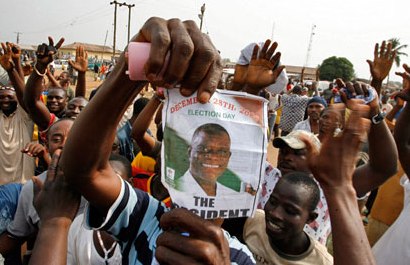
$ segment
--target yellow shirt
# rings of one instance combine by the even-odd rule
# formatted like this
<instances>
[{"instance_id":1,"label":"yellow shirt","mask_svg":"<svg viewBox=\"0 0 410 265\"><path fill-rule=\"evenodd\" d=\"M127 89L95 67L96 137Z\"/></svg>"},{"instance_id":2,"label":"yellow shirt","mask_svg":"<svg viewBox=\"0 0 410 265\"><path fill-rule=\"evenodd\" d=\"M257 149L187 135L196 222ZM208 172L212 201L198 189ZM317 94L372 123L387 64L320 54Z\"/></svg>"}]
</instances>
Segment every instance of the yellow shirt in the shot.
<instances>
[{"instance_id":1,"label":"yellow shirt","mask_svg":"<svg viewBox=\"0 0 410 265\"><path fill-rule=\"evenodd\" d=\"M387 180L384 184L380 186L374 203L372 208L371 215L372 218L390 226L397 218L403 209L404 193L403 187L400 184L400 178L404 175L404 171L399 162L398 172L392 177Z\"/></svg>"}]
</instances>

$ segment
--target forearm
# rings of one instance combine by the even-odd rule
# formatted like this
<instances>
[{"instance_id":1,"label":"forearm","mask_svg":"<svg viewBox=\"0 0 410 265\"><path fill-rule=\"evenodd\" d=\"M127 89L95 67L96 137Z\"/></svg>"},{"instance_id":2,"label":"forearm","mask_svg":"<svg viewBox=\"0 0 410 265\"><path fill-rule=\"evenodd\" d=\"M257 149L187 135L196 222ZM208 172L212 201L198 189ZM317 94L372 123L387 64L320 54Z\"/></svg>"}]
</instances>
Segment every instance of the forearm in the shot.
<instances>
[{"instance_id":1,"label":"forearm","mask_svg":"<svg viewBox=\"0 0 410 265\"><path fill-rule=\"evenodd\" d=\"M46 72L47 76L47 77L53 88L54 87L61 87L61 86L58 81L57 81L53 75L50 71L48 71Z\"/></svg>"},{"instance_id":2,"label":"forearm","mask_svg":"<svg viewBox=\"0 0 410 265\"><path fill-rule=\"evenodd\" d=\"M363 227L362 221L360 217L356 199L356 194L352 186L334 189L323 189L329 209L331 221L334 253L334 265L343 264L356 265L375 264L375 261Z\"/></svg>"},{"instance_id":3,"label":"forearm","mask_svg":"<svg viewBox=\"0 0 410 265\"><path fill-rule=\"evenodd\" d=\"M40 130L44 130L47 129L51 118L50 113L45 105L40 98L42 92L43 84L42 86L43 77L39 75L36 71L33 71L28 80L26 85L26 89L23 97L25 105L28 111L34 122L38 125ZM46 66L42 66L37 64L36 68L40 73L44 73L46 70Z\"/></svg>"},{"instance_id":4,"label":"forearm","mask_svg":"<svg viewBox=\"0 0 410 265\"><path fill-rule=\"evenodd\" d=\"M393 122L394 119L397 113L400 111L401 107L398 107L396 104L392 109L386 116L385 118L390 121Z\"/></svg>"},{"instance_id":5,"label":"forearm","mask_svg":"<svg viewBox=\"0 0 410 265\"><path fill-rule=\"evenodd\" d=\"M84 97L85 99L86 91L86 73L84 72L78 72L78 76L76 88L75 93L75 97Z\"/></svg>"},{"instance_id":6,"label":"forearm","mask_svg":"<svg viewBox=\"0 0 410 265\"><path fill-rule=\"evenodd\" d=\"M11 252L17 248L21 246L22 242L19 240L15 238L10 236L7 232L3 232L0 236L0 254L2 254L4 256Z\"/></svg>"},{"instance_id":7,"label":"forearm","mask_svg":"<svg viewBox=\"0 0 410 265\"><path fill-rule=\"evenodd\" d=\"M408 176L410 176L410 162L409 164L410 158L410 104L407 102L406 106L403 109L396 123L395 129L394 136L399 154L399 158L402 166Z\"/></svg>"},{"instance_id":8,"label":"forearm","mask_svg":"<svg viewBox=\"0 0 410 265\"><path fill-rule=\"evenodd\" d=\"M397 167L398 155L394 140L385 122L383 121L379 124L372 124L368 135L369 153L369 162L356 169L354 175L353 180L354 186L359 197L363 196L368 192L378 187L397 172Z\"/></svg>"},{"instance_id":9,"label":"forearm","mask_svg":"<svg viewBox=\"0 0 410 265\"><path fill-rule=\"evenodd\" d=\"M138 82L130 81L125 72L127 68L124 59L122 55L117 65L113 71L100 87L98 92L93 98L77 119L70 132L70 136L65 146L65 150L62 156L62 161L66 175L69 176L68 180L78 188L81 188L81 181L88 181L94 171L105 169L111 150L111 144L114 140L116 133L116 127L126 109L146 82ZM78 161L78 157L83 158Z\"/></svg>"},{"instance_id":10,"label":"forearm","mask_svg":"<svg viewBox=\"0 0 410 265\"><path fill-rule=\"evenodd\" d=\"M132 125L132 131L131 135L137 142L139 138L142 138L149 126L152 120L152 118L161 103L161 101L154 95L135 120Z\"/></svg>"},{"instance_id":11,"label":"forearm","mask_svg":"<svg viewBox=\"0 0 410 265\"><path fill-rule=\"evenodd\" d=\"M67 240L68 236L69 228L71 224L71 220L64 218L59 218L42 222L36 241L29 264L56 264L54 265L62 264L66 265L67 259Z\"/></svg>"},{"instance_id":12,"label":"forearm","mask_svg":"<svg viewBox=\"0 0 410 265\"><path fill-rule=\"evenodd\" d=\"M23 68L22 68L20 59L19 57L17 58L13 58L13 62L16 70L21 80L22 78L23 82L24 84L24 75Z\"/></svg>"},{"instance_id":13,"label":"forearm","mask_svg":"<svg viewBox=\"0 0 410 265\"><path fill-rule=\"evenodd\" d=\"M22 78L18 72L19 71L15 68L14 68L7 72L10 80L15 90L19 105L20 104L25 110L25 105L23 99L23 97L25 89L24 77Z\"/></svg>"},{"instance_id":14,"label":"forearm","mask_svg":"<svg viewBox=\"0 0 410 265\"><path fill-rule=\"evenodd\" d=\"M374 79L374 77L371 82L371 87L372 85L373 89L374 87L378 95L380 95L380 93L382 85L383 80Z\"/></svg>"}]
</instances>

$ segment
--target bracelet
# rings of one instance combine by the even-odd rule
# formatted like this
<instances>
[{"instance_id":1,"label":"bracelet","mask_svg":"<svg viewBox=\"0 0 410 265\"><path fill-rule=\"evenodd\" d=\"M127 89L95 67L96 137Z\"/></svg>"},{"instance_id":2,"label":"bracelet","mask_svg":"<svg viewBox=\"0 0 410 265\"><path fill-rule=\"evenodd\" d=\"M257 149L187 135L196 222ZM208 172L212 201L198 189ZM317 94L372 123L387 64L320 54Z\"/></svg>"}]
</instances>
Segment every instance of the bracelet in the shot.
<instances>
[{"instance_id":1,"label":"bracelet","mask_svg":"<svg viewBox=\"0 0 410 265\"><path fill-rule=\"evenodd\" d=\"M35 69L33 70L37 73L36 74L42 77L44 77L46 75L47 71L47 70L42 74L40 73L36 67L36 63L33 68Z\"/></svg>"}]
</instances>

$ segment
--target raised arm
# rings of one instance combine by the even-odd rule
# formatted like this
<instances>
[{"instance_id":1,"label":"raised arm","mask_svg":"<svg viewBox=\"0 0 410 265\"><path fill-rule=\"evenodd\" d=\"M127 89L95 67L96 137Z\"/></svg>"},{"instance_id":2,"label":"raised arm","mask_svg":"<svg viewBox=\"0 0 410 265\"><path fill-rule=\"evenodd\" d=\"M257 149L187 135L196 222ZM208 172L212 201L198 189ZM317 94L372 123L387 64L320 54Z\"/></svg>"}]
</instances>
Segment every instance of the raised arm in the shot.
<instances>
[{"instance_id":1,"label":"raised arm","mask_svg":"<svg viewBox=\"0 0 410 265\"><path fill-rule=\"evenodd\" d=\"M42 92L43 85L42 83L49 63L53 62L53 57L57 51L57 50L62 44L64 40L62 37L54 47L54 43L53 38L49 37L49 45L44 43L39 45L36 53L37 57L37 61L34 67L34 71L30 76L27 82L26 86L26 90L24 96L24 101L26 105L28 111L33 120L38 126L40 131L47 129L49 125L51 119L51 115L45 104L41 101L40 97Z\"/></svg>"},{"instance_id":2,"label":"raised arm","mask_svg":"<svg viewBox=\"0 0 410 265\"><path fill-rule=\"evenodd\" d=\"M275 41L272 44L270 40L266 40L263 47L261 48L256 44L254 45L252 55L249 62L249 65L236 65L234 79L234 90L242 89L244 91L251 94L257 94L262 89L270 85L275 83L277 78L285 67L283 66L278 66L280 61L281 53L279 52L275 52L278 45Z\"/></svg>"},{"instance_id":3,"label":"raised arm","mask_svg":"<svg viewBox=\"0 0 410 265\"><path fill-rule=\"evenodd\" d=\"M376 89L378 95L380 95L383 80L387 77L391 69L393 63L396 56L396 51L392 49L392 45L389 41L386 46L386 41L383 41L380 48L378 43L375 44L374 53L374 57L373 61L367 60L368 65L369 63L370 70L372 77L371 86Z\"/></svg>"},{"instance_id":4,"label":"raised arm","mask_svg":"<svg viewBox=\"0 0 410 265\"><path fill-rule=\"evenodd\" d=\"M83 45L79 45L76 49L76 54L75 61L69 60L69 64L78 72L78 78L75 93L75 97L84 97L85 99L86 91L86 73L88 65L88 54L84 49Z\"/></svg>"},{"instance_id":5,"label":"raised arm","mask_svg":"<svg viewBox=\"0 0 410 265\"><path fill-rule=\"evenodd\" d=\"M98 92L79 116L73 126L66 144L62 159L63 169L67 179L92 205L101 211L106 212L112 205L119 195L121 188L121 181L108 163L108 159L111 152L111 145L115 138L117 125L126 109L146 83L130 81L126 73L127 67L124 52L112 72L103 83ZM181 83L181 94L190 95L198 88L198 98L200 102L207 102L215 90L218 83L222 68L219 54L206 35L202 34L193 21L182 22L177 19L166 20L159 18L150 18L132 41L151 42L150 56L144 68L149 82L168 87L177 83ZM168 50L171 52L169 64L163 78L159 79L157 75L161 70ZM186 74L189 68L189 75Z\"/></svg>"},{"instance_id":6,"label":"raised arm","mask_svg":"<svg viewBox=\"0 0 410 265\"><path fill-rule=\"evenodd\" d=\"M20 106L26 111L27 111L26 107L23 101L23 97L25 89L24 78L25 77L21 78L18 67L15 65L20 63L21 60L13 58L19 53L19 49L14 44L6 42L8 43L1 43L2 49L3 49L3 53L0 52L0 63L3 68L7 71L9 78L15 90L17 99ZM20 68L21 70L21 65Z\"/></svg>"},{"instance_id":7,"label":"raised arm","mask_svg":"<svg viewBox=\"0 0 410 265\"><path fill-rule=\"evenodd\" d=\"M132 125L132 130L131 137L135 140L143 155L150 154L155 147L156 139L151 136L146 132L152 120L153 116L161 104L161 98L160 100L157 90L154 95L135 120Z\"/></svg>"},{"instance_id":8,"label":"raised arm","mask_svg":"<svg viewBox=\"0 0 410 265\"><path fill-rule=\"evenodd\" d=\"M41 220L40 228L38 233L29 264L46 264L65 265L67 261L67 241L69 228L78 210L80 202L80 195L71 189L64 181L64 175L58 165L61 150L57 150L54 154L44 184L37 178L33 176L34 191L33 204Z\"/></svg>"},{"instance_id":9,"label":"raised arm","mask_svg":"<svg viewBox=\"0 0 410 265\"><path fill-rule=\"evenodd\" d=\"M358 196L362 196L379 186L396 173L397 169L397 162L398 158L397 151L393 137L385 121L383 120L379 122L372 122L368 137L369 151L369 162L356 169L353 180ZM372 77L372 83L375 87L377 94L373 100L369 103L371 109L368 118L374 121L373 118L380 114L379 100L378 95L380 92L381 84L390 71L396 52L392 50L391 43L387 44L383 42L380 49L378 44L375 45L374 56L374 61L368 60ZM364 91L366 95L366 88L363 87Z\"/></svg>"},{"instance_id":10,"label":"raised arm","mask_svg":"<svg viewBox=\"0 0 410 265\"><path fill-rule=\"evenodd\" d=\"M50 66L48 66L46 71L46 75L48 79L49 83L51 83L51 86L56 87L61 87L60 83L58 81L54 76L50 70Z\"/></svg>"},{"instance_id":11,"label":"raised arm","mask_svg":"<svg viewBox=\"0 0 410 265\"><path fill-rule=\"evenodd\" d=\"M20 47L15 44L11 43L12 59L14 66L20 77L20 78L23 82L24 85L24 72L21 63L21 51Z\"/></svg>"},{"instance_id":12,"label":"raised arm","mask_svg":"<svg viewBox=\"0 0 410 265\"><path fill-rule=\"evenodd\" d=\"M309 167L322 188L328 204L331 221L333 241L334 257L334 265L343 265L345 264L354 265L376 264L364 230L357 203L356 194L352 181L357 155L361 144L366 140L366 132L369 127L369 121L364 118L368 109L366 105L359 105L355 105L348 121L342 135L336 137L328 136L322 141L322 145L319 151L308 139L304 140L307 146Z\"/></svg>"},{"instance_id":13,"label":"raised arm","mask_svg":"<svg viewBox=\"0 0 410 265\"><path fill-rule=\"evenodd\" d=\"M395 129L394 136L396 143L398 149L400 162L404 170L408 177L410 177L410 103L410 67L405 64L403 65L405 72L397 74L403 77L403 90L398 96L407 102L403 109L396 123Z\"/></svg>"}]
</instances>

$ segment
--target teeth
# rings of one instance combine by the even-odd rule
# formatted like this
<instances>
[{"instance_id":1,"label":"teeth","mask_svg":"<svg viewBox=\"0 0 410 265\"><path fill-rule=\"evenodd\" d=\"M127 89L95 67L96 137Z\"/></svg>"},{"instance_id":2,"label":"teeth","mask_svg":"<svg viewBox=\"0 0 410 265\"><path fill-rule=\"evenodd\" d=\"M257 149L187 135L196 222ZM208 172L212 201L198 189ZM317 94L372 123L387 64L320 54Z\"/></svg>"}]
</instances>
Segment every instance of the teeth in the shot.
<instances>
[{"instance_id":1,"label":"teeth","mask_svg":"<svg viewBox=\"0 0 410 265\"><path fill-rule=\"evenodd\" d=\"M270 221L269 220L269 224L273 229L278 230L280 230L282 228L280 227L279 226L275 224Z\"/></svg>"},{"instance_id":2,"label":"teeth","mask_svg":"<svg viewBox=\"0 0 410 265\"><path fill-rule=\"evenodd\" d=\"M203 167L212 168L219 168L219 165L206 164L202 164Z\"/></svg>"}]
</instances>

